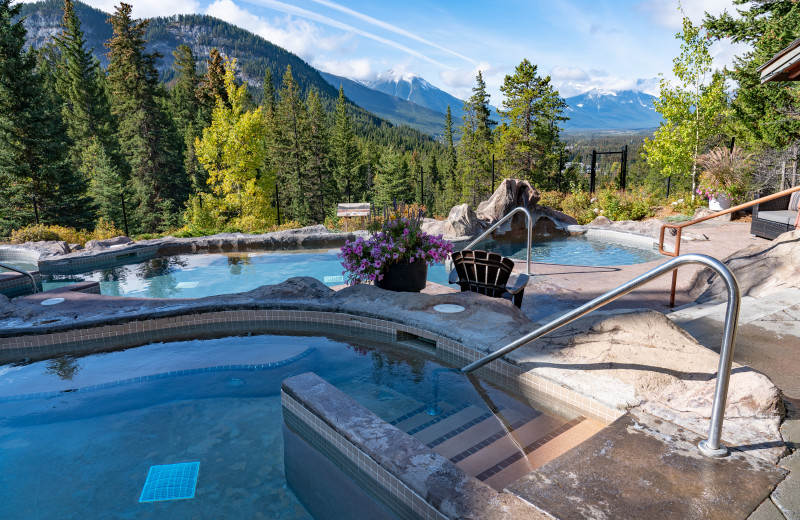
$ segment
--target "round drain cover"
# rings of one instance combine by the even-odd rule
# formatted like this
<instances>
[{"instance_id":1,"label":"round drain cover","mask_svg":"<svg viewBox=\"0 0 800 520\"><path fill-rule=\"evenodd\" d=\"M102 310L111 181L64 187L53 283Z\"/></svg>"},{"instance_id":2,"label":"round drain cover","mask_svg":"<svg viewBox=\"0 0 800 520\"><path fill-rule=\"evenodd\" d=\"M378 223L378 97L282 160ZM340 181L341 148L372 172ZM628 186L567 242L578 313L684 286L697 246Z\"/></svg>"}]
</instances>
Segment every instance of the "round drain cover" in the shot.
<instances>
[{"instance_id":1,"label":"round drain cover","mask_svg":"<svg viewBox=\"0 0 800 520\"><path fill-rule=\"evenodd\" d=\"M245 380L240 378L229 378L226 382L226 386L230 388L237 388L245 385Z\"/></svg>"},{"instance_id":2,"label":"round drain cover","mask_svg":"<svg viewBox=\"0 0 800 520\"><path fill-rule=\"evenodd\" d=\"M453 304L439 304L441 305L436 305L433 309L438 312L443 313L458 313L464 311L465 309L464 307L459 305Z\"/></svg>"},{"instance_id":3,"label":"round drain cover","mask_svg":"<svg viewBox=\"0 0 800 520\"><path fill-rule=\"evenodd\" d=\"M58 297L60 298L53 298L47 299L41 302L41 305L48 306L55 305L61 303L65 301L65 300L66 299Z\"/></svg>"}]
</instances>

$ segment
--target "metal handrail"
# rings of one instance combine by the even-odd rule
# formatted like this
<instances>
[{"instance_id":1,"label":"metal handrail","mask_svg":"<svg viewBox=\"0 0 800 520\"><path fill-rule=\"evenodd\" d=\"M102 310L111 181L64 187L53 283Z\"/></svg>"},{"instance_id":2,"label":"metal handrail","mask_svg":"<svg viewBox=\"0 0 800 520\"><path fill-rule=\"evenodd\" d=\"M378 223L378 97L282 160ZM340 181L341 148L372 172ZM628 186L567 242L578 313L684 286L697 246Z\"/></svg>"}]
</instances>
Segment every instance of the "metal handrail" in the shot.
<instances>
[{"instance_id":1,"label":"metal handrail","mask_svg":"<svg viewBox=\"0 0 800 520\"><path fill-rule=\"evenodd\" d=\"M720 275L726 284L728 295L728 301L723 333L715 393L712 409L708 438L698 444L701 454L712 457L722 457L728 453L727 448L720 444L721 431L728 389L738 322L740 303L740 290L737 280L728 268L718 260L706 255L696 254L687 254L672 259L653 269L569 312L518 339L489 355L464 367L460 371L464 373L470 372L506 354L627 294L650 281L685 264L702 264L709 267Z\"/></svg>"},{"instance_id":2,"label":"metal handrail","mask_svg":"<svg viewBox=\"0 0 800 520\"><path fill-rule=\"evenodd\" d=\"M529 211L524 207L518 207L514 209L462 249L472 249L470 248L485 238L492 232L518 212L524 212L527 218L528 227L527 244L527 274L531 276L531 256L532 242L533 220Z\"/></svg>"},{"instance_id":3,"label":"metal handrail","mask_svg":"<svg viewBox=\"0 0 800 520\"><path fill-rule=\"evenodd\" d=\"M751 207L761 203L776 199L800 190L800 185L780 192L770 195L714 213L710 215L689 221L675 224L666 223L661 226L658 246L661 254L668 256L676 257L680 255L681 234L683 228L714 218L730 213ZM667 228L676 230L674 251L668 252L663 249L665 236L665 232ZM673 273L670 297L670 307L674 306L677 278L677 269Z\"/></svg>"},{"instance_id":4,"label":"metal handrail","mask_svg":"<svg viewBox=\"0 0 800 520\"><path fill-rule=\"evenodd\" d=\"M25 275L30 278L33 288L33 292L34 294L38 292L38 288L34 277L30 272L0 263L0 268L7 269Z\"/></svg>"}]
</instances>

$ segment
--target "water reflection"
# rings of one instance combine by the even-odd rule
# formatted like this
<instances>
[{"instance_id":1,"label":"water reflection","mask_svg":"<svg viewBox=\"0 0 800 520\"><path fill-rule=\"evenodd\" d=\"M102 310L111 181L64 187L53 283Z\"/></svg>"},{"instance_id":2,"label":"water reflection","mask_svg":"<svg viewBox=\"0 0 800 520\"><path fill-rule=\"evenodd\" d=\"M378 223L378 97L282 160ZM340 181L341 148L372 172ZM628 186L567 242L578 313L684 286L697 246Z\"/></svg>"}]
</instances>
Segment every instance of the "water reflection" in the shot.
<instances>
[{"instance_id":1,"label":"water reflection","mask_svg":"<svg viewBox=\"0 0 800 520\"><path fill-rule=\"evenodd\" d=\"M49 360L47 364L46 373L58 376L61 380L72 380L75 375L80 371L82 367L78 362L78 359L70 356L63 356L61 357Z\"/></svg>"}]
</instances>

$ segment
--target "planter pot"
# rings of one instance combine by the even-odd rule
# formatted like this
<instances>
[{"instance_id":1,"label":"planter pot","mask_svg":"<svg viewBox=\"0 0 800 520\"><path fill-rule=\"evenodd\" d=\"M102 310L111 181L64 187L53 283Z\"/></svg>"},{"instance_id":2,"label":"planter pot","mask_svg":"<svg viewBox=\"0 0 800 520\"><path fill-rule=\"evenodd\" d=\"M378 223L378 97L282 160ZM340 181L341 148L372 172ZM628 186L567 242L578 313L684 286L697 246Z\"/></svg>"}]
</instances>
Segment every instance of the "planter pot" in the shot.
<instances>
[{"instance_id":1,"label":"planter pot","mask_svg":"<svg viewBox=\"0 0 800 520\"><path fill-rule=\"evenodd\" d=\"M390 265L387 269L382 280L374 282L374 285L382 289L400 292L419 292L426 287L428 265L420 260L412 263L406 262L400 262Z\"/></svg>"},{"instance_id":2,"label":"planter pot","mask_svg":"<svg viewBox=\"0 0 800 520\"><path fill-rule=\"evenodd\" d=\"M721 193L714 197L709 199L709 209L715 211L720 211L728 209L731 207L731 200L729 196Z\"/></svg>"}]
</instances>

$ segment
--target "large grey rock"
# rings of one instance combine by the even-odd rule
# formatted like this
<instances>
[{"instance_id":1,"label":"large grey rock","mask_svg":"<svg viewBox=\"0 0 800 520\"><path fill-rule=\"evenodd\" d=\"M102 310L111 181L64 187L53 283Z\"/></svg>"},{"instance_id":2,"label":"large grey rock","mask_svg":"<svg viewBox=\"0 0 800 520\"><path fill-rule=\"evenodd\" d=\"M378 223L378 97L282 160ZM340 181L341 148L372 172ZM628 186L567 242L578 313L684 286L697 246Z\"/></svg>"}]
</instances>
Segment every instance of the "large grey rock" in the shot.
<instances>
[{"instance_id":1,"label":"large grey rock","mask_svg":"<svg viewBox=\"0 0 800 520\"><path fill-rule=\"evenodd\" d=\"M99 251L106 250L112 247L117 247L132 243L133 241L130 237L124 236L120 236L109 239L101 240L91 240L86 243L84 249L88 251Z\"/></svg>"},{"instance_id":2,"label":"large grey rock","mask_svg":"<svg viewBox=\"0 0 800 520\"><path fill-rule=\"evenodd\" d=\"M489 199L480 203L477 209L478 218L491 224L501 219L516 207L524 207L530 210L535 207L541 196L539 192L527 181L516 179L504 179Z\"/></svg>"},{"instance_id":3,"label":"large grey rock","mask_svg":"<svg viewBox=\"0 0 800 520\"><path fill-rule=\"evenodd\" d=\"M444 225L444 234L448 236L470 236L479 233L482 229L475 212L466 203L453 207L450 211L447 219Z\"/></svg>"},{"instance_id":4,"label":"large grey rock","mask_svg":"<svg viewBox=\"0 0 800 520\"><path fill-rule=\"evenodd\" d=\"M480 203L476 212L477 217L481 222L483 227L487 228L500 220L517 207L524 207L530 212L534 223L533 233L537 236L568 235L566 227L578 223L573 217L548 207L537 205L541 195L529 182L517 179L504 179L489 199ZM517 214L509 221L498 228L496 234L503 234L510 231L527 230L527 223L524 214Z\"/></svg>"},{"instance_id":5,"label":"large grey rock","mask_svg":"<svg viewBox=\"0 0 800 520\"><path fill-rule=\"evenodd\" d=\"M719 355L701 345L685 331L674 324L662 314L654 311L614 311L595 313L562 328L558 332L535 341L509 355L524 368L584 395L588 395L610 407L623 410L639 407L646 412L700 434L707 434L715 390ZM779 391L767 377L749 368L734 364L725 413L723 439L733 446L765 446L757 451L760 456L774 462L787 451L778 428L784 411Z\"/></svg>"},{"instance_id":6,"label":"large grey rock","mask_svg":"<svg viewBox=\"0 0 800 520\"><path fill-rule=\"evenodd\" d=\"M723 262L735 274L743 297L748 295L758 297L774 290L786 288L800 288L800 229L779 235L774 241L747 247L727 257ZM696 273L692 281L689 293L691 297L701 302L727 299L727 291L723 280L708 268Z\"/></svg>"},{"instance_id":7,"label":"large grey rock","mask_svg":"<svg viewBox=\"0 0 800 520\"><path fill-rule=\"evenodd\" d=\"M693 220L710 216L718 212L717 210L712 210L709 208L701 207L703 208L697 208L693 216ZM716 217L710 220L721 221L732 221L732 213L726 213L726 214Z\"/></svg>"},{"instance_id":8,"label":"large grey rock","mask_svg":"<svg viewBox=\"0 0 800 520\"><path fill-rule=\"evenodd\" d=\"M27 242L13 247L18 247L31 250L39 253L40 258L63 255L71 252L68 243L64 241L37 241L35 242Z\"/></svg>"}]
</instances>

